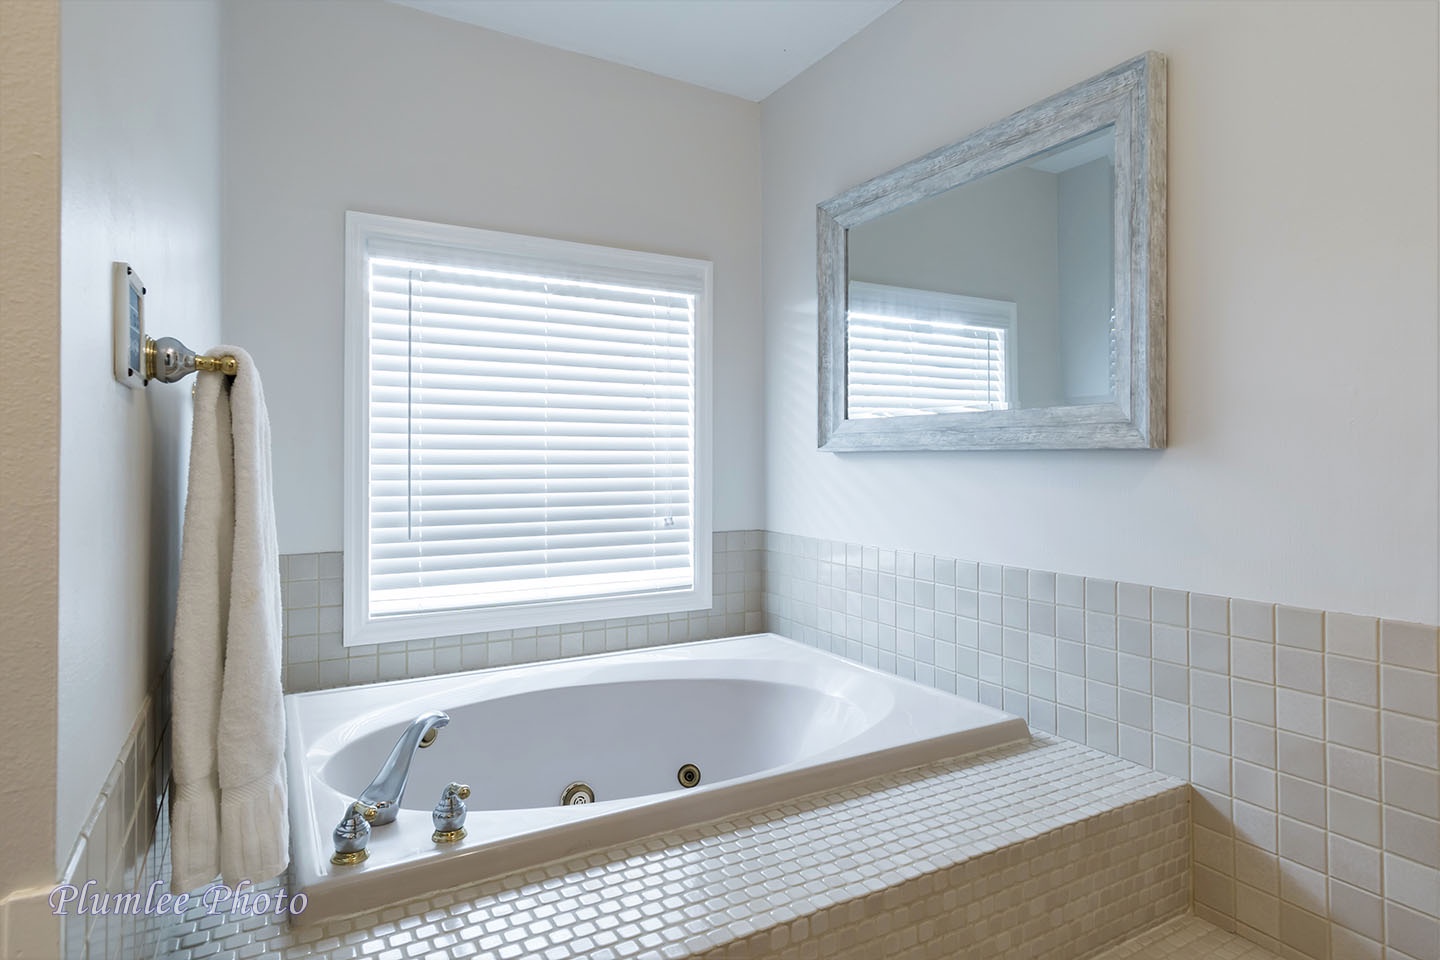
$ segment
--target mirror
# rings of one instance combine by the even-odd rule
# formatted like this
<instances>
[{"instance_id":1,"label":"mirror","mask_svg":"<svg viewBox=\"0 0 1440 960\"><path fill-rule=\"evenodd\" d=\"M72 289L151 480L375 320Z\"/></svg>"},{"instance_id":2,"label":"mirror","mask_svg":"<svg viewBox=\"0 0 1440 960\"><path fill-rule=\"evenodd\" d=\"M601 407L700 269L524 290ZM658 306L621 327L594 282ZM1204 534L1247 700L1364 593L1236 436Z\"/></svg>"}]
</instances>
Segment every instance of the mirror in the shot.
<instances>
[{"instance_id":1,"label":"mirror","mask_svg":"<svg viewBox=\"0 0 1440 960\"><path fill-rule=\"evenodd\" d=\"M1152 52L844 193L819 207L820 375L820 448L831 451L1160 447L1164 446L1165 60Z\"/></svg>"}]
</instances>

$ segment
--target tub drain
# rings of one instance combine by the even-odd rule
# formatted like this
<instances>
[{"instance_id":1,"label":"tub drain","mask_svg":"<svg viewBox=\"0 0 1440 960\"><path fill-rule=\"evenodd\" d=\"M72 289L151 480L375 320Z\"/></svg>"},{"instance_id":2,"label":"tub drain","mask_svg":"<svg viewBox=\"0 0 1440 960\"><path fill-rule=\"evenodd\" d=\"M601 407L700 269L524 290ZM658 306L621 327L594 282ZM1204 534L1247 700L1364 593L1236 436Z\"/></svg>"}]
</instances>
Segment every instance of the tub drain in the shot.
<instances>
[{"instance_id":1,"label":"tub drain","mask_svg":"<svg viewBox=\"0 0 1440 960\"><path fill-rule=\"evenodd\" d=\"M561 805L573 805L586 804L595 802L595 795L592 789L586 784L582 782L574 782L565 788L561 797Z\"/></svg>"},{"instance_id":2,"label":"tub drain","mask_svg":"<svg viewBox=\"0 0 1440 960\"><path fill-rule=\"evenodd\" d=\"M700 783L701 777L700 769L694 764L688 763L679 768L677 775L677 779L681 786L688 789L696 786Z\"/></svg>"}]
</instances>

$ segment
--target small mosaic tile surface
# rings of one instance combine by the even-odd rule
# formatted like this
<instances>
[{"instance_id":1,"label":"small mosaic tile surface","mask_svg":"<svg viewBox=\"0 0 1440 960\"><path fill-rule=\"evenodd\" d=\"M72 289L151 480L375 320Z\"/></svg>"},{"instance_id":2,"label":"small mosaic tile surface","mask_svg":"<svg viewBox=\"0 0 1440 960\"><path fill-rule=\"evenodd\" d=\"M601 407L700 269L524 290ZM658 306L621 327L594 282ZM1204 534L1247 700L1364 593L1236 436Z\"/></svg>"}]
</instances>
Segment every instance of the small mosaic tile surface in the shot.
<instances>
[{"instance_id":1,"label":"small mosaic tile surface","mask_svg":"<svg viewBox=\"0 0 1440 960\"><path fill-rule=\"evenodd\" d=\"M1031 742L1004 747L532 870L522 874L311 927L292 928L270 914L238 920L195 907L169 930L161 955L178 960L240 960L251 956L317 957L329 960L485 957L500 960L788 956L856 956L872 956L892 933L913 945L926 939L933 914L945 913L977 943L1003 946L1012 922L1034 935L1055 926L1111 943L1188 904L1188 789L1176 781L1086 748L1042 735Z\"/></svg>"},{"instance_id":2,"label":"small mosaic tile surface","mask_svg":"<svg viewBox=\"0 0 1440 960\"><path fill-rule=\"evenodd\" d=\"M1173 919L1098 955L1092 960L1281 960L1277 955L1262 947L1191 915Z\"/></svg>"},{"instance_id":3,"label":"small mosaic tile surface","mask_svg":"<svg viewBox=\"0 0 1440 960\"><path fill-rule=\"evenodd\" d=\"M992 960L999 957L1029 960L1073 960L1188 908L1187 807L1173 795L1149 798L896 885L765 929L701 955L707 960L877 960Z\"/></svg>"}]
</instances>

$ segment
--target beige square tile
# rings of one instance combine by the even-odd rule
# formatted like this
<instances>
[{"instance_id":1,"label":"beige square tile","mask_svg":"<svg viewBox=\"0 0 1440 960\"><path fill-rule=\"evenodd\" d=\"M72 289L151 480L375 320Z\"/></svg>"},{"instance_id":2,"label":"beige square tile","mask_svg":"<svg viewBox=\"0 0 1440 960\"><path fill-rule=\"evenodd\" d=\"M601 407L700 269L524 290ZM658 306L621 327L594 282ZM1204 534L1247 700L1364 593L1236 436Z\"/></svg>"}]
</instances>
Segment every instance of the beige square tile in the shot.
<instances>
[{"instance_id":1,"label":"beige square tile","mask_svg":"<svg viewBox=\"0 0 1440 960\"><path fill-rule=\"evenodd\" d=\"M1331 880L1329 887L1329 909L1332 920L1341 924L1348 929L1374 941L1383 941L1383 900L1378 896L1337 880Z\"/></svg>"},{"instance_id":2,"label":"beige square tile","mask_svg":"<svg viewBox=\"0 0 1440 960\"><path fill-rule=\"evenodd\" d=\"M1279 812L1283 815L1322 829L1327 826L1326 789L1319 784L1280 773L1278 781Z\"/></svg>"},{"instance_id":3,"label":"beige square tile","mask_svg":"<svg viewBox=\"0 0 1440 960\"><path fill-rule=\"evenodd\" d=\"M1377 895L1381 893L1381 852L1375 848L1332 833L1328 839L1328 872L1331 877L1346 882Z\"/></svg>"},{"instance_id":4,"label":"beige square tile","mask_svg":"<svg viewBox=\"0 0 1440 960\"><path fill-rule=\"evenodd\" d=\"M1189 597L1186 592L1155 587L1151 591L1152 618L1155 622L1184 627L1189 625L1188 609Z\"/></svg>"},{"instance_id":5,"label":"beige square tile","mask_svg":"<svg viewBox=\"0 0 1440 960\"><path fill-rule=\"evenodd\" d=\"M1327 739L1331 742L1369 753L1379 753L1379 710L1332 700L1326 702Z\"/></svg>"},{"instance_id":6,"label":"beige square tile","mask_svg":"<svg viewBox=\"0 0 1440 960\"><path fill-rule=\"evenodd\" d=\"M1380 672L1381 704L1385 709L1433 721L1440 719L1440 685L1435 673L1388 665L1382 665Z\"/></svg>"},{"instance_id":7,"label":"beige square tile","mask_svg":"<svg viewBox=\"0 0 1440 960\"><path fill-rule=\"evenodd\" d=\"M1317 695L1324 693L1324 673L1322 656L1316 652L1289 647L1281 646L1276 649L1276 681L1282 687Z\"/></svg>"},{"instance_id":8,"label":"beige square tile","mask_svg":"<svg viewBox=\"0 0 1440 960\"><path fill-rule=\"evenodd\" d=\"M1274 605L1244 600L1230 600L1230 633L1234 636L1270 642L1274 640Z\"/></svg>"},{"instance_id":9,"label":"beige square tile","mask_svg":"<svg viewBox=\"0 0 1440 960\"><path fill-rule=\"evenodd\" d=\"M1281 883L1281 897L1287 902L1296 904L1316 913L1324 913L1326 908L1326 889L1327 877L1323 871L1283 857L1280 861Z\"/></svg>"},{"instance_id":10,"label":"beige square tile","mask_svg":"<svg viewBox=\"0 0 1440 960\"><path fill-rule=\"evenodd\" d=\"M1325 659L1326 674L1325 681L1326 696L1336 699L1373 707L1379 707L1378 668L1374 662L1339 656L1327 655Z\"/></svg>"},{"instance_id":11,"label":"beige square tile","mask_svg":"<svg viewBox=\"0 0 1440 960\"><path fill-rule=\"evenodd\" d=\"M1327 612L1325 616L1325 653L1370 660L1378 660L1378 622L1375 618Z\"/></svg>"},{"instance_id":12,"label":"beige square tile","mask_svg":"<svg viewBox=\"0 0 1440 960\"><path fill-rule=\"evenodd\" d=\"M1433 673L1437 672L1437 660L1440 656L1440 629L1432 626L1386 620L1381 623L1381 644L1384 662L1388 664L1426 671Z\"/></svg>"},{"instance_id":13,"label":"beige square tile","mask_svg":"<svg viewBox=\"0 0 1440 960\"><path fill-rule=\"evenodd\" d=\"M1214 633L1229 634L1229 605L1226 598L1192 593L1190 597L1190 624L1192 628Z\"/></svg>"},{"instance_id":14,"label":"beige square tile","mask_svg":"<svg viewBox=\"0 0 1440 960\"><path fill-rule=\"evenodd\" d=\"M1280 902L1277 896L1240 884L1237 888L1236 903L1236 918L1239 923L1273 937L1278 936L1280 932Z\"/></svg>"},{"instance_id":15,"label":"beige square tile","mask_svg":"<svg viewBox=\"0 0 1440 960\"><path fill-rule=\"evenodd\" d=\"M1440 771L1423 768L1389 758L1383 760L1384 796L1387 804L1434 819L1440 819Z\"/></svg>"},{"instance_id":16,"label":"beige square tile","mask_svg":"<svg viewBox=\"0 0 1440 960\"><path fill-rule=\"evenodd\" d=\"M1276 721L1275 703L1276 697L1275 687L1267 683L1259 683L1235 678L1231 683L1231 700L1232 712L1235 717L1266 726L1273 726Z\"/></svg>"},{"instance_id":17,"label":"beige square tile","mask_svg":"<svg viewBox=\"0 0 1440 960\"><path fill-rule=\"evenodd\" d=\"M1243 885L1278 897L1280 890L1279 856L1275 853L1241 841L1234 844L1235 877Z\"/></svg>"},{"instance_id":18,"label":"beige square tile","mask_svg":"<svg viewBox=\"0 0 1440 960\"><path fill-rule=\"evenodd\" d=\"M1422 816L1388 804L1383 809L1384 833L1384 847L1386 851L1404 856L1432 868L1440 868L1440 820Z\"/></svg>"},{"instance_id":19,"label":"beige square tile","mask_svg":"<svg viewBox=\"0 0 1440 960\"><path fill-rule=\"evenodd\" d=\"M1384 858L1384 890L1386 899L1403 905L1433 918L1440 918L1440 870L1394 853L1385 853Z\"/></svg>"},{"instance_id":20,"label":"beige square tile","mask_svg":"<svg viewBox=\"0 0 1440 960\"><path fill-rule=\"evenodd\" d=\"M1328 934L1329 924L1322 916L1287 903L1281 903L1280 940L1285 944L1299 950L1308 957L1321 958L1327 956Z\"/></svg>"},{"instance_id":21,"label":"beige square tile","mask_svg":"<svg viewBox=\"0 0 1440 960\"><path fill-rule=\"evenodd\" d=\"M1332 789L1327 792L1328 821L1331 832L1374 847L1381 847L1381 808L1379 802Z\"/></svg>"},{"instance_id":22,"label":"beige square tile","mask_svg":"<svg viewBox=\"0 0 1440 960\"><path fill-rule=\"evenodd\" d=\"M1325 783L1325 746L1323 741L1279 730L1277 734L1277 769L1281 772L1319 784Z\"/></svg>"},{"instance_id":23,"label":"beige square tile","mask_svg":"<svg viewBox=\"0 0 1440 960\"><path fill-rule=\"evenodd\" d=\"M1287 817L1281 817L1279 821L1279 853L1284 860L1289 860L1323 874L1327 869L1327 858L1326 835L1324 829Z\"/></svg>"},{"instance_id":24,"label":"beige square tile","mask_svg":"<svg viewBox=\"0 0 1440 960\"><path fill-rule=\"evenodd\" d=\"M1319 652L1324 649L1323 615L1320 611L1283 606L1276 607L1276 636L1278 644Z\"/></svg>"},{"instance_id":25,"label":"beige square tile","mask_svg":"<svg viewBox=\"0 0 1440 960\"><path fill-rule=\"evenodd\" d=\"M1308 736L1317 739L1323 739L1325 733L1324 700L1321 696L1288 689L1278 689L1276 693L1276 719L1279 729Z\"/></svg>"},{"instance_id":26,"label":"beige square tile","mask_svg":"<svg viewBox=\"0 0 1440 960\"><path fill-rule=\"evenodd\" d=\"M1378 757L1368 752L1354 750L1330 743L1327 747L1327 782L1329 786L1360 796L1376 800L1380 799L1380 761Z\"/></svg>"},{"instance_id":27,"label":"beige square tile","mask_svg":"<svg viewBox=\"0 0 1440 960\"><path fill-rule=\"evenodd\" d=\"M1427 769L1435 769L1440 766L1440 729L1435 722L1386 711L1382 715L1383 737L1383 755L1414 764Z\"/></svg>"},{"instance_id":28,"label":"beige square tile","mask_svg":"<svg viewBox=\"0 0 1440 960\"><path fill-rule=\"evenodd\" d=\"M1386 903L1386 946L1402 951L1410 958L1421 960L1435 956L1434 947L1440 940L1440 920L1413 910L1396 901ZM1391 955L1387 953L1387 960L1391 960Z\"/></svg>"},{"instance_id":29,"label":"beige square tile","mask_svg":"<svg viewBox=\"0 0 1440 960\"><path fill-rule=\"evenodd\" d=\"M1208 868L1198 865L1193 868L1192 881L1194 885L1193 893L1196 903L1205 905L1227 916L1235 916L1235 884L1232 878Z\"/></svg>"},{"instance_id":30,"label":"beige square tile","mask_svg":"<svg viewBox=\"0 0 1440 960\"><path fill-rule=\"evenodd\" d=\"M1384 949L1383 944L1347 928L1339 923L1332 921L1331 928L1331 938L1332 960L1384 960Z\"/></svg>"}]
</instances>

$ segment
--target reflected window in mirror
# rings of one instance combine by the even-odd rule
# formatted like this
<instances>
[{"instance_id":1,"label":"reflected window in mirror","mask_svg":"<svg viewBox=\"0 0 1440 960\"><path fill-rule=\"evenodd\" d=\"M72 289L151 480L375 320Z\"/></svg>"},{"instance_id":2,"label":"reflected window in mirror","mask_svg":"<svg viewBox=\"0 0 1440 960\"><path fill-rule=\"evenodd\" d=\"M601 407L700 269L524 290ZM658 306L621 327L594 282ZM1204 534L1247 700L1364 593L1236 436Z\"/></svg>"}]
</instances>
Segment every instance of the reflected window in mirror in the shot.
<instances>
[{"instance_id":1,"label":"reflected window in mirror","mask_svg":"<svg viewBox=\"0 0 1440 960\"><path fill-rule=\"evenodd\" d=\"M851 281L847 314L847 417L851 419L927 415L1008 408L1015 402L1014 343L1016 324L1016 303L921 289Z\"/></svg>"}]
</instances>

